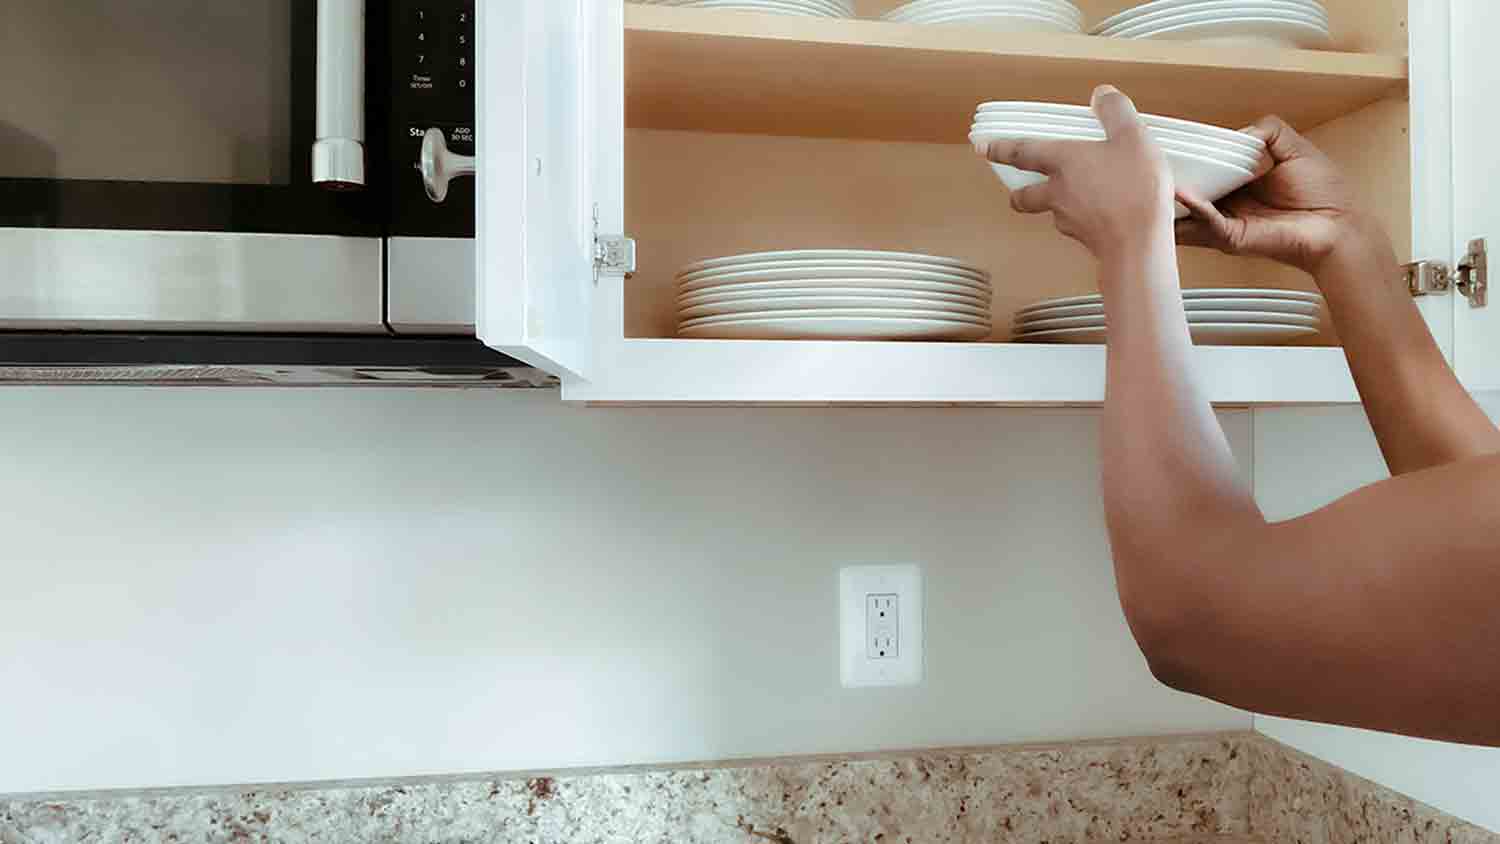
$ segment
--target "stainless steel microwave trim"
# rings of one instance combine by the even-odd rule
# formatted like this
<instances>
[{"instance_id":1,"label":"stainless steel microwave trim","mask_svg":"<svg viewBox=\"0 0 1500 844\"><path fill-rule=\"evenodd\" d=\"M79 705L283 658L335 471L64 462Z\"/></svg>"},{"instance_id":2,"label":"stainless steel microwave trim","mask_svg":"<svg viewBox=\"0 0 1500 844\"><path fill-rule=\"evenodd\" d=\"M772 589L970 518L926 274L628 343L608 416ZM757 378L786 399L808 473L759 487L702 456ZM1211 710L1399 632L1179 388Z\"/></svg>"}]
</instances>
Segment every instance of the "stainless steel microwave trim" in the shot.
<instances>
[{"instance_id":1,"label":"stainless steel microwave trim","mask_svg":"<svg viewBox=\"0 0 1500 844\"><path fill-rule=\"evenodd\" d=\"M0 228L0 330L345 332L384 333L382 282L382 242L379 238L240 233L67 229Z\"/></svg>"},{"instance_id":2,"label":"stainless steel microwave trim","mask_svg":"<svg viewBox=\"0 0 1500 844\"><path fill-rule=\"evenodd\" d=\"M391 237L387 242L387 320L392 331L401 334L475 335L475 240L465 238Z\"/></svg>"},{"instance_id":3,"label":"stainless steel microwave trim","mask_svg":"<svg viewBox=\"0 0 1500 844\"><path fill-rule=\"evenodd\" d=\"M556 388L558 379L490 349L473 337L395 337L388 335L318 335L42 332L8 332L0 335L0 384L122 384L244 386L402 386L504 388Z\"/></svg>"},{"instance_id":4,"label":"stainless steel microwave trim","mask_svg":"<svg viewBox=\"0 0 1500 844\"><path fill-rule=\"evenodd\" d=\"M365 0L317 0L317 28L315 141L312 149L312 181L334 188L361 187L366 184L365 140Z\"/></svg>"}]
</instances>

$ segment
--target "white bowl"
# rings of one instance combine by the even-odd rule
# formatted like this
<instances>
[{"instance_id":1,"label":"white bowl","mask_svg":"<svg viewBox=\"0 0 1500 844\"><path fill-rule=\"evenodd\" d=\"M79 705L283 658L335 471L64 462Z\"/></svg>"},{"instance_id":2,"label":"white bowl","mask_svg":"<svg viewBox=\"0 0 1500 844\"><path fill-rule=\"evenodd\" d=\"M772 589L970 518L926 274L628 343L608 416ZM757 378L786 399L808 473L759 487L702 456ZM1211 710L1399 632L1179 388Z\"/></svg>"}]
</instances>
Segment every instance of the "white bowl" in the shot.
<instances>
[{"instance_id":1,"label":"white bowl","mask_svg":"<svg viewBox=\"0 0 1500 844\"><path fill-rule=\"evenodd\" d=\"M1263 156L1252 156L1241 148L1215 144L1201 136L1184 138L1179 133L1147 127L1157 144L1164 150L1177 150L1244 167L1252 171L1269 168L1270 162ZM995 120L976 123L971 127L970 138L1002 137L1011 132L1055 133L1060 137L1078 140L1105 140L1107 136L1102 128L1056 124L1049 122L1016 122Z\"/></svg>"},{"instance_id":2,"label":"white bowl","mask_svg":"<svg viewBox=\"0 0 1500 844\"><path fill-rule=\"evenodd\" d=\"M1258 176L1247 168L1173 149L1164 149L1176 186L1209 201L1216 201L1251 182ZM1044 174L1021 170L1010 165L990 163L993 173L1013 192L1049 180ZM1043 132L1008 132L1004 133L988 133L982 136L987 139L1016 139L1059 140L1058 134ZM1176 217L1181 218L1189 216L1188 208L1175 203Z\"/></svg>"},{"instance_id":3,"label":"white bowl","mask_svg":"<svg viewBox=\"0 0 1500 844\"><path fill-rule=\"evenodd\" d=\"M1169 128L1199 134L1243 146L1257 154L1264 152L1264 145L1259 139L1245 133L1208 124L1143 113L1142 120L1149 127ZM991 117L1016 113L1048 114L1061 116L1084 117L1097 121L1091 108L1087 106L1055 103L1018 101L993 101L980 104L976 110L976 115Z\"/></svg>"},{"instance_id":4,"label":"white bowl","mask_svg":"<svg viewBox=\"0 0 1500 844\"><path fill-rule=\"evenodd\" d=\"M1239 132L1241 139L1232 141L1216 133L1189 130L1160 125L1153 125L1148 122L1147 127L1153 137L1191 143L1211 148L1235 152L1257 162L1265 156L1265 144L1253 135ZM974 125L1000 123L1032 124L1076 128L1083 128L1102 131L1102 124L1092 115L1068 115L1018 111L1014 112L985 112L976 115Z\"/></svg>"}]
</instances>

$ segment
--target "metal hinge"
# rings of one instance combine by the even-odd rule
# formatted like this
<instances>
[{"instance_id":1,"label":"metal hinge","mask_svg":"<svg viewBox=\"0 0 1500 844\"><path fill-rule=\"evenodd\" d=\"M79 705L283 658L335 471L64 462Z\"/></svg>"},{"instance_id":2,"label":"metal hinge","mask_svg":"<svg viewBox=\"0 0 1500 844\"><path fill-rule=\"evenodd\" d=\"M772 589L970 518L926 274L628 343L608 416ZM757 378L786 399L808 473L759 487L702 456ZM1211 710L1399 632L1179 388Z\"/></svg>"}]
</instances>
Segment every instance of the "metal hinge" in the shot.
<instances>
[{"instance_id":1,"label":"metal hinge","mask_svg":"<svg viewBox=\"0 0 1500 844\"><path fill-rule=\"evenodd\" d=\"M597 204L594 208L594 232L593 261L595 281L602 275L620 275L628 278L636 271L636 245L634 240L624 235L603 235L599 233L599 214Z\"/></svg>"},{"instance_id":2,"label":"metal hinge","mask_svg":"<svg viewBox=\"0 0 1500 844\"><path fill-rule=\"evenodd\" d=\"M1466 297L1473 308L1486 307L1488 302L1487 245L1485 238L1470 241L1468 252L1455 270L1445 263L1438 261L1424 261L1411 263L1404 267L1405 279L1411 295L1420 296L1443 292L1453 288Z\"/></svg>"}]
</instances>

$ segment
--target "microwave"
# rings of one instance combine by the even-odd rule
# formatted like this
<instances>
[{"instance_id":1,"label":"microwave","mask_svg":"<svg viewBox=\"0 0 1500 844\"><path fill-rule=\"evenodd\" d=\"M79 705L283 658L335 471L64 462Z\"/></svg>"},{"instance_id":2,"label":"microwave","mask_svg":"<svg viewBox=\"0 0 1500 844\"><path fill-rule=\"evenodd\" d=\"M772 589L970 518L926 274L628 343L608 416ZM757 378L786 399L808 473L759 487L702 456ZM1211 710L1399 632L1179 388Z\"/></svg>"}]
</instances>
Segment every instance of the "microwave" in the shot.
<instances>
[{"instance_id":1,"label":"microwave","mask_svg":"<svg viewBox=\"0 0 1500 844\"><path fill-rule=\"evenodd\" d=\"M258 0L244 4L192 0L7 0L0 47L0 212L0 381L163 381L200 383L466 383L532 386L550 381L474 339L475 0Z\"/></svg>"}]
</instances>

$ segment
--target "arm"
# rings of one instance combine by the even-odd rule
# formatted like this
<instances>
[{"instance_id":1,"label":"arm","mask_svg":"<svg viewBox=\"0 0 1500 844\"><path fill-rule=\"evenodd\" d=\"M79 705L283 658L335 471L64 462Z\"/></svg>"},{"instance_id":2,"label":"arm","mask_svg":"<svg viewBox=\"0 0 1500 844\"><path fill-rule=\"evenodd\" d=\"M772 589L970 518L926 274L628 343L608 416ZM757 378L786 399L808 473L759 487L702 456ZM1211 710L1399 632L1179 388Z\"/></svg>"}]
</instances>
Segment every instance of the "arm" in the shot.
<instances>
[{"instance_id":1,"label":"arm","mask_svg":"<svg viewBox=\"0 0 1500 844\"><path fill-rule=\"evenodd\" d=\"M1453 375L1399 277L1399 266L1388 236L1375 221L1354 209L1336 166L1320 151L1278 118L1266 118L1248 131L1265 140L1275 165L1267 176L1220 203L1221 209L1190 196L1181 197L1195 217L1178 225L1177 236L1184 245L1212 246L1233 254L1249 254L1274 258L1312 274L1324 294L1372 426L1392 474L1400 474L1500 451L1500 434Z\"/></svg>"},{"instance_id":2,"label":"arm","mask_svg":"<svg viewBox=\"0 0 1500 844\"><path fill-rule=\"evenodd\" d=\"M1103 447L1103 488L1118 585L1127 619L1155 674L1171 686L1256 711L1460 741L1500 744L1500 614L1492 606L1500 588L1500 457L1471 459L1370 487L1305 518L1279 525L1268 525L1238 474L1223 434L1188 365L1191 346L1179 294L1172 231L1170 174L1125 96L1103 88L1095 105L1111 139L1101 144L995 142L983 150L990 159L1048 173L1051 181L1013 194L1012 207L1027 213L1052 212L1061 231L1081 241L1097 257L1111 334ZM1422 504L1438 496L1461 504L1435 512Z\"/></svg>"}]
</instances>

